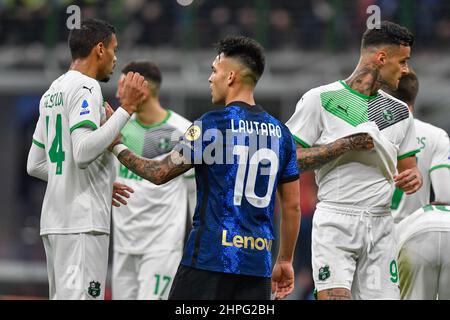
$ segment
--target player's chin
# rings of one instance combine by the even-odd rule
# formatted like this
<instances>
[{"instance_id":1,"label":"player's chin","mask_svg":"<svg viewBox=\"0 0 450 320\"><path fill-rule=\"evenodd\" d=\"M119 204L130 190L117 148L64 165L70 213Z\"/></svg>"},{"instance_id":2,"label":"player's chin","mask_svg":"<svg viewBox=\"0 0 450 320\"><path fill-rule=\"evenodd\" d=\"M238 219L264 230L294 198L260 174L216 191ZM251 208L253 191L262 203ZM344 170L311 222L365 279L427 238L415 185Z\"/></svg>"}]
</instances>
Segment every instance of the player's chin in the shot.
<instances>
[{"instance_id":1,"label":"player's chin","mask_svg":"<svg viewBox=\"0 0 450 320\"><path fill-rule=\"evenodd\" d=\"M111 76L112 76L115 65L113 65L109 71L104 73L106 74L104 76L101 80L98 81L103 82L107 82L109 81Z\"/></svg>"},{"instance_id":2,"label":"player's chin","mask_svg":"<svg viewBox=\"0 0 450 320\"><path fill-rule=\"evenodd\" d=\"M98 81L106 83L107 82L110 80L110 76L106 76L104 77Z\"/></svg>"},{"instance_id":3,"label":"player's chin","mask_svg":"<svg viewBox=\"0 0 450 320\"><path fill-rule=\"evenodd\" d=\"M226 100L222 97L215 95L212 94L212 99L211 99L213 104L216 105L224 104L224 100Z\"/></svg>"}]
</instances>

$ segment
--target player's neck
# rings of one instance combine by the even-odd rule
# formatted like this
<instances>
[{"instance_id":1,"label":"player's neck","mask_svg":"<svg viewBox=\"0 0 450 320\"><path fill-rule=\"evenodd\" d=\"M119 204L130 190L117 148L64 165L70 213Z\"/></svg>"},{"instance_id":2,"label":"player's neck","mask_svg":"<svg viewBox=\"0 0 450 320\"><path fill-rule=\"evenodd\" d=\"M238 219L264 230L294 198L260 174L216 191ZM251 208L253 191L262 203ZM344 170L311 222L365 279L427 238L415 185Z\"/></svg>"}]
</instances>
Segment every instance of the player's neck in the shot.
<instances>
[{"instance_id":1,"label":"player's neck","mask_svg":"<svg viewBox=\"0 0 450 320\"><path fill-rule=\"evenodd\" d=\"M94 79L97 79L97 70L96 66L91 63L89 59L77 59L73 61L72 62L69 69L70 70L74 70Z\"/></svg>"},{"instance_id":2,"label":"player's neck","mask_svg":"<svg viewBox=\"0 0 450 320\"><path fill-rule=\"evenodd\" d=\"M367 96L371 96L375 95L385 82L381 79L380 70L378 66L377 66L375 62L368 61L361 59L356 68L350 77L345 80L348 86L354 90L362 94Z\"/></svg>"},{"instance_id":3,"label":"player's neck","mask_svg":"<svg viewBox=\"0 0 450 320\"><path fill-rule=\"evenodd\" d=\"M161 106L158 97L150 97L144 104L141 111L136 114L137 119L141 124L149 126L159 123L163 121L167 118L168 111Z\"/></svg>"}]
</instances>

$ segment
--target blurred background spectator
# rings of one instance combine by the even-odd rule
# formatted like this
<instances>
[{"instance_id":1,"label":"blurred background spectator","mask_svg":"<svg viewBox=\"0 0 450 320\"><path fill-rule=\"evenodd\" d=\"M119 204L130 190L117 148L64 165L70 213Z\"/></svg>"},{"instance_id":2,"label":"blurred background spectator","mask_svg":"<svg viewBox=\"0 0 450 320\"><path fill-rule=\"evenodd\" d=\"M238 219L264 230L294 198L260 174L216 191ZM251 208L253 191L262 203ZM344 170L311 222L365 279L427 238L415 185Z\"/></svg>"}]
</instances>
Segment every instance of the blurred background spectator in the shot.
<instances>
[{"instance_id":1,"label":"blurred background spectator","mask_svg":"<svg viewBox=\"0 0 450 320\"><path fill-rule=\"evenodd\" d=\"M357 0L353 1L337 0L258 0L254 1L220 0L211 1L205 0L152 0L148 1L142 0L89 0L81 1L59 0L46 1L42 0L0 0L0 45L15 45L37 43L49 46L66 41L67 31L64 27L65 23L67 6L74 4L80 6L83 18L94 17L105 19L117 26L119 35L128 46L142 45L151 47L166 46L177 48L181 46L190 49L209 48L210 44L227 34L241 34L257 38L267 49L292 48L307 48L345 50L348 45L359 46L360 32L353 32L363 28L367 19L366 7L374 4L382 8L382 18L396 21L410 28L418 36L417 48L441 47L447 45L444 40L449 40L450 2L442 0L419 0L413 1L391 0Z\"/></svg>"}]
</instances>

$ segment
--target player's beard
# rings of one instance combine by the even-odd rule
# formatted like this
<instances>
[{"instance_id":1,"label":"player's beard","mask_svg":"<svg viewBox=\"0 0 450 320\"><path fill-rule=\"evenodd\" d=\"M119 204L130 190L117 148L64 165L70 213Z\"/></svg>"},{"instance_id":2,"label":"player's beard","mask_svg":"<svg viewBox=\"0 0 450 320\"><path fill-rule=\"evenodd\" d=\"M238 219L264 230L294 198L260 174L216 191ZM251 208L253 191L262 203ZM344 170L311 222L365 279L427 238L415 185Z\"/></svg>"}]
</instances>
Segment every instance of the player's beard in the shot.
<instances>
[{"instance_id":1,"label":"player's beard","mask_svg":"<svg viewBox=\"0 0 450 320\"><path fill-rule=\"evenodd\" d=\"M110 76L106 76L98 81L103 82L105 83L109 81L110 80Z\"/></svg>"},{"instance_id":2,"label":"player's beard","mask_svg":"<svg viewBox=\"0 0 450 320\"><path fill-rule=\"evenodd\" d=\"M113 74L115 67L115 62L112 66L110 71L109 74L105 75L101 80L98 81L106 83L107 82L110 80L110 76Z\"/></svg>"}]
</instances>

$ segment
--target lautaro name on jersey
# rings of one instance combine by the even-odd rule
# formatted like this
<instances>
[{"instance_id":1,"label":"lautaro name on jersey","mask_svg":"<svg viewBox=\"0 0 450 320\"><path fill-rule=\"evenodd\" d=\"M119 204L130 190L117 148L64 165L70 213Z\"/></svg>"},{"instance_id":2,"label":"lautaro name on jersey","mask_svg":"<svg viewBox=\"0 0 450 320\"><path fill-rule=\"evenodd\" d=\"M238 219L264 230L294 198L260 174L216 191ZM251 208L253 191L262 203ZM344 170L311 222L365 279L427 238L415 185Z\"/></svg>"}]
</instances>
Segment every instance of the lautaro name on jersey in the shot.
<instances>
[{"instance_id":1,"label":"lautaro name on jersey","mask_svg":"<svg viewBox=\"0 0 450 320\"><path fill-rule=\"evenodd\" d=\"M272 264L271 251L274 236L272 224L276 191L278 184L297 180L299 175L296 160L296 148L290 132L284 124L267 113L259 105L251 106L242 102L232 102L224 108L206 113L189 128L175 149L194 165L195 169L197 189L197 202L193 222L193 227L186 245L182 261L182 265L213 271L266 277L270 277Z\"/></svg>"}]
</instances>

